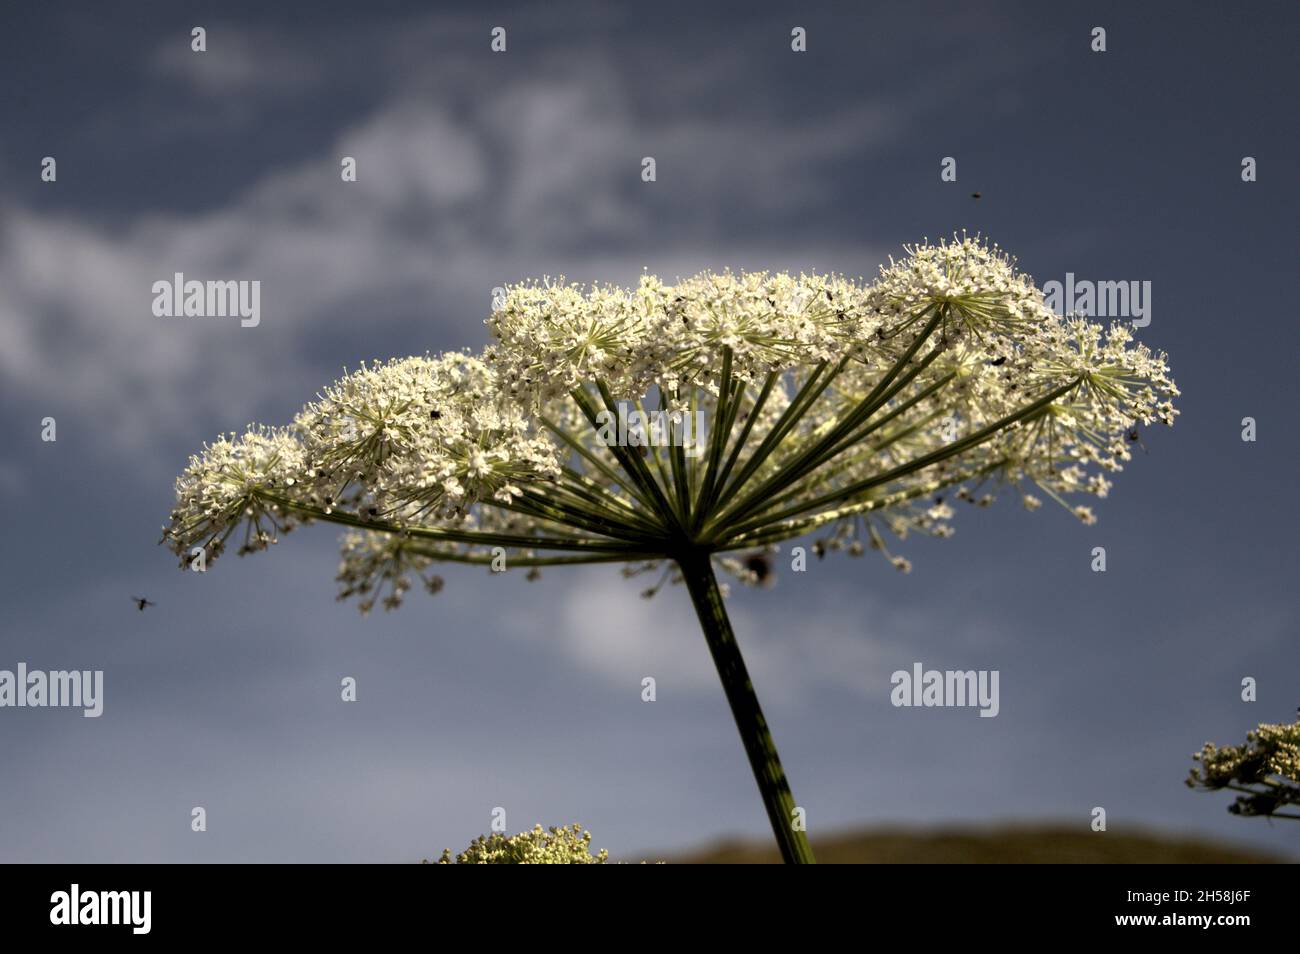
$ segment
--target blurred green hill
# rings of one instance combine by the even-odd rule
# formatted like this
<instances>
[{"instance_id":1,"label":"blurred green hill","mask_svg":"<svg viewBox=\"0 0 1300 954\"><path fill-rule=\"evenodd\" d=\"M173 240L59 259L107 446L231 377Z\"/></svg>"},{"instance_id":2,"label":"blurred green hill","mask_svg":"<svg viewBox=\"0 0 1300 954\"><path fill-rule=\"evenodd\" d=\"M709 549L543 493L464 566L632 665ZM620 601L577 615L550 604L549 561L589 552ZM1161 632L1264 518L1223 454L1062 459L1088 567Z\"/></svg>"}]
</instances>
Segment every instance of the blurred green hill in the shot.
<instances>
[{"instance_id":1,"label":"blurred green hill","mask_svg":"<svg viewBox=\"0 0 1300 954\"><path fill-rule=\"evenodd\" d=\"M1292 863L1295 859L1282 851L1271 852L1250 846L1204 840L1198 837L1143 831L1097 833L1063 825L987 827L959 827L919 830L896 828L876 828L839 832L811 839L819 863L938 863L961 864L1039 863L1116 864L1143 863L1216 864ZM664 859L672 863L717 864L780 863L776 848L757 840L725 839L699 851ZM1296 846L1300 841L1279 836L1279 845Z\"/></svg>"}]
</instances>

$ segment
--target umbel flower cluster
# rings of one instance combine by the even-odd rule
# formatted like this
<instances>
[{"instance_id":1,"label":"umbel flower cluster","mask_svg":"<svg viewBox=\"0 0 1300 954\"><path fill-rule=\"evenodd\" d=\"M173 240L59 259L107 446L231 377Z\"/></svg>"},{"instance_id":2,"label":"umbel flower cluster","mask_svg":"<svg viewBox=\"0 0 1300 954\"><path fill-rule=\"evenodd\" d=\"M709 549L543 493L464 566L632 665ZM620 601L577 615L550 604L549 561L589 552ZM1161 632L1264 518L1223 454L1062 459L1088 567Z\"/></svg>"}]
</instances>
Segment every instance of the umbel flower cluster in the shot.
<instances>
[{"instance_id":1,"label":"umbel flower cluster","mask_svg":"<svg viewBox=\"0 0 1300 954\"><path fill-rule=\"evenodd\" d=\"M438 864L606 864L609 852L603 849L593 855L590 850L591 834L576 823L568 828L552 827L546 830L539 824L530 831L511 836L498 833L476 838L465 851L453 857L450 849L444 849Z\"/></svg>"},{"instance_id":2,"label":"umbel flower cluster","mask_svg":"<svg viewBox=\"0 0 1300 954\"><path fill-rule=\"evenodd\" d=\"M912 248L870 283L834 275L710 272L670 285L647 274L634 289L543 281L513 285L487 323L496 339L483 353L412 357L364 364L322 392L285 428L255 426L207 445L181 474L165 538L186 566L201 551L209 564L233 544L241 554L263 549L297 525L320 520L344 525L340 596L357 596L362 610L394 607L417 581L435 593L443 584L430 568L441 561L511 567L621 561L633 573L664 565L669 574L683 548L712 555L715 565L746 583L768 582L770 563L762 556L782 540L813 534L817 552L880 550L904 570L909 562L888 552L886 539L918 533L947 536L956 503L986 504L1008 487L1032 510L1050 498L1091 524L1094 512L1081 499L1105 497L1144 424L1173 422L1175 388L1163 356L1134 341L1127 326L1053 315L1033 282L993 245L966 237ZM605 422L631 410L652 423L615 442ZM706 421L685 447L672 423Z\"/></svg>"},{"instance_id":3,"label":"umbel flower cluster","mask_svg":"<svg viewBox=\"0 0 1300 954\"><path fill-rule=\"evenodd\" d=\"M254 427L208 444L181 474L165 538L184 565L211 563L233 543L241 553L261 550L298 525L322 520L344 526L339 597L358 597L360 610L396 607L417 581L432 593L443 587L433 565L450 561L502 569L619 562L627 574L660 571L650 596L668 579L686 583L785 861L814 861L797 807L730 625L715 570L750 584L770 583L773 551L787 539L811 536L815 553L879 551L903 571L911 565L885 542L917 533L948 536L956 504L986 505L1009 487L1030 510L1050 498L1090 524L1094 513L1082 500L1105 497L1145 424L1174 422L1176 393L1164 356L1133 340L1128 327L1053 315L1033 281L994 245L963 237L915 247L869 282L834 275L708 272L671 285L647 274L634 289L546 281L517 284L487 321L495 340L482 353L413 357L366 364L325 390L285 428Z\"/></svg>"},{"instance_id":4,"label":"umbel flower cluster","mask_svg":"<svg viewBox=\"0 0 1300 954\"><path fill-rule=\"evenodd\" d=\"M1231 813L1243 816L1300 819L1300 811L1287 812L1280 810L1289 807L1300 809L1300 714L1292 724L1262 724L1248 734L1244 745L1219 747L1209 742L1192 758L1200 764L1192 769L1186 783L1189 787L1212 791L1227 790L1239 793L1228 809Z\"/></svg>"}]
</instances>

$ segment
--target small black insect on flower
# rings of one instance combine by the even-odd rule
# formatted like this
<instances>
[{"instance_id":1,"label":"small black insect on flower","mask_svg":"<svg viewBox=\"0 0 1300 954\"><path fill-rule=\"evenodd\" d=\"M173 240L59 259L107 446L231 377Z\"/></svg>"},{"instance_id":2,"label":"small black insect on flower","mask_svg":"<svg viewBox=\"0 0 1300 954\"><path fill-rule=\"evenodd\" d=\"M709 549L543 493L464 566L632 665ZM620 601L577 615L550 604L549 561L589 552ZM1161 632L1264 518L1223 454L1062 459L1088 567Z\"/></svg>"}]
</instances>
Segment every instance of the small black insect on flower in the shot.
<instances>
[{"instance_id":1,"label":"small black insect on flower","mask_svg":"<svg viewBox=\"0 0 1300 954\"><path fill-rule=\"evenodd\" d=\"M745 568L753 573L758 583L764 583L772 574L772 565L769 556L764 553L756 553L748 556L745 561Z\"/></svg>"}]
</instances>

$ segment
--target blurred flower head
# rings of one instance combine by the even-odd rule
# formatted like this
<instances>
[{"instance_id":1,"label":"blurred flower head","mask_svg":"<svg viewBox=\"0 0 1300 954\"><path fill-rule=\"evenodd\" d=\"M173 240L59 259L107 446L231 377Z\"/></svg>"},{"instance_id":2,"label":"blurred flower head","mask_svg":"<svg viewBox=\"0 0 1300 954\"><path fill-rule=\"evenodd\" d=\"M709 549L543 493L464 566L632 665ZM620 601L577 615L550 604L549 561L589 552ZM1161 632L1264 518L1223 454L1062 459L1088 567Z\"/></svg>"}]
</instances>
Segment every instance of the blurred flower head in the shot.
<instances>
[{"instance_id":1,"label":"blurred flower head","mask_svg":"<svg viewBox=\"0 0 1300 954\"><path fill-rule=\"evenodd\" d=\"M449 849L444 850L438 864L605 864L609 853L604 849L593 855L590 850L591 835L578 824L565 828L554 827L544 830L539 823L530 831L510 836L496 833L475 839L465 851L453 856Z\"/></svg>"}]
</instances>

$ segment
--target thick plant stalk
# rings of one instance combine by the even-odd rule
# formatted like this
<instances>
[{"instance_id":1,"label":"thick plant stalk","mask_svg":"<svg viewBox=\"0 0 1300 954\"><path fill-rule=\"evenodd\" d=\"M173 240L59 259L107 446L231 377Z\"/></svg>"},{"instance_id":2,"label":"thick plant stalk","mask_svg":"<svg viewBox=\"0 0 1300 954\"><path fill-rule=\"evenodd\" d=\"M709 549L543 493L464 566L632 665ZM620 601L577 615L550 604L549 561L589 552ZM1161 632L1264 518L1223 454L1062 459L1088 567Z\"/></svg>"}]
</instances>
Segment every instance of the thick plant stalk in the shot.
<instances>
[{"instance_id":1,"label":"thick plant stalk","mask_svg":"<svg viewBox=\"0 0 1300 954\"><path fill-rule=\"evenodd\" d=\"M682 571L768 814L784 863L816 863L805 832L794 828L796 804L731 626L707 552L697 551L677 558Z\"/></svg>"}]
</instances>

